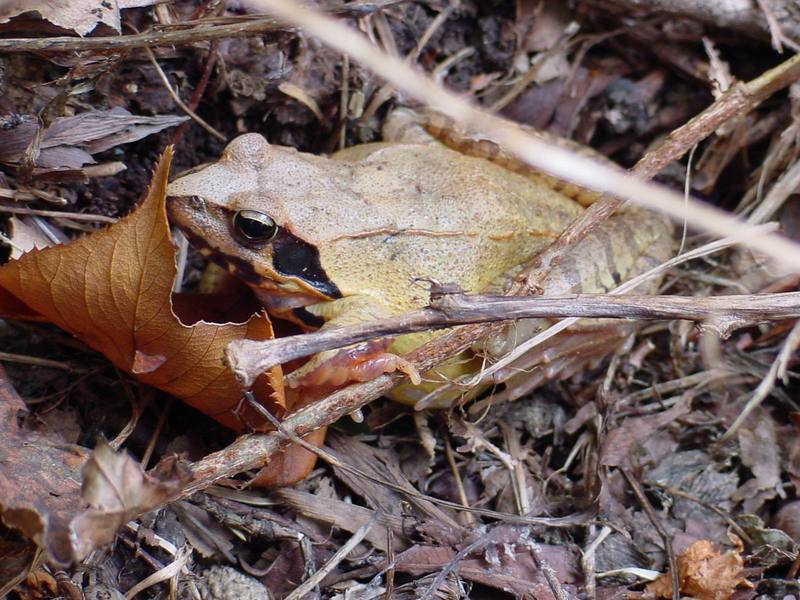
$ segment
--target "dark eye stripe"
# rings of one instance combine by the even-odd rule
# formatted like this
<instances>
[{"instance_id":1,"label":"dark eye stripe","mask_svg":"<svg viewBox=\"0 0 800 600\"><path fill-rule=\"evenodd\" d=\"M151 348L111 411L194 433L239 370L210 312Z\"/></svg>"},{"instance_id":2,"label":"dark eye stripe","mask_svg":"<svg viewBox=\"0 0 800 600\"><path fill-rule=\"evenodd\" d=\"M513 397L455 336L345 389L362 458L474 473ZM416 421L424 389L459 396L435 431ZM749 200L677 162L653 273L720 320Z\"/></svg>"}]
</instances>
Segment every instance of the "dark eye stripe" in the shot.
<instances>
[{"instance_id":1,"label":"dark eye stripe","mask_svg":"<svg viewBox=\"0 0 800 600\"><path fill-rule=\"evenodd\" d=\"M336 285L329 279L322 266L317 248L291 234L285 228L280 228L277 235L272 242L272 259L275 270L282 275L297 277L318 291L331 298L341 298L342 294Z\"/></svg>"}]
</instances>

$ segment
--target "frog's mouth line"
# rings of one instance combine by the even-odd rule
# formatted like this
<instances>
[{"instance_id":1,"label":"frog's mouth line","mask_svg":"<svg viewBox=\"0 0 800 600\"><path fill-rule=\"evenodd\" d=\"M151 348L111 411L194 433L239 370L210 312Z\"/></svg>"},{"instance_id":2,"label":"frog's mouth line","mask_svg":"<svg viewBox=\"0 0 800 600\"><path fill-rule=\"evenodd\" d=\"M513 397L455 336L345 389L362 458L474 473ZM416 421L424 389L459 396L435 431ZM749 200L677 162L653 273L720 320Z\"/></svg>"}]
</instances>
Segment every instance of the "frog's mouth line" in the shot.
<instances>
[{"instance_id":1,"label":"frog's mouth line","mask_svg":"<svg viewBox=\"0 0 800 600\"><path fill-rule=\"evenodd\" d=\"M319 299L330 300L342 297L341 291L328 277L322 266L317 248L297 237L281 226L276 236L268 245L260 248L249 248L236 240L232 224L236 211L216 205L210 205L198 196L169 196L167 204L170 220L180 228L193 247L227 269L231 274L255 288L270 290L278 294L293 294L304 293ZM204 222L213 223L227 223L231 244L227 250L209 239L211 228L202 227ZM233 251L237 246L242 248L241 254L268 250L260 260L249 260ZM260 273L256 266L262 260L269 264L269 269L274 273L274 277Z\"/></svg>"}]
</instances>

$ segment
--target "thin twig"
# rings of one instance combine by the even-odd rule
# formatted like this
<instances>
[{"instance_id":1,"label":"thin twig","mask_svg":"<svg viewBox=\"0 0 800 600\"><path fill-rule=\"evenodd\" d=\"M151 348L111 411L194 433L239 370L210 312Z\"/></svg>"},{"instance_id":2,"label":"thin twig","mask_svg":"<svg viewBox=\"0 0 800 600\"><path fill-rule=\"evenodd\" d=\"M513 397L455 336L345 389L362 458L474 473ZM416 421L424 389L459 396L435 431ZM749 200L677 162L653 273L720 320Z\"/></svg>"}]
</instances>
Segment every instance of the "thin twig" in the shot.
<instances>
[{"instance_id":1,"label":"thin twig","mask_svg":"<svg viewBox=\"0 0 800 600\"><path fill-rule=\"evenodd\" d=\"M484 547L492 542L492 536L494 532L494 528L490 528L487 532L460 549L439 571L431 583L419 598L419 600L429 600L435 596L446 579L448 575L456 570L460 561L476 550Z\"/></svg>"},{"instance_id":2,"label":"thin twig","mask_svg":"<svg viewBox=\"0 0 800 600\"><path fill-rule=\"evenodd\" d=\"M444 444L445 454L447 462L453 476L456 487L457 495L461 504L465 507L469 507L470 505L461 474L455 459L455 453L448 438ZM469 512L465 512L463 516L465 525L469 527L475 527L476 523L473 515Z\"/></svg>"},{"instance_id":3,"label":"thin twig","mask_svg":"<svg viewBox=\"0 0 800 600\"><path fill-rule=\"evenodd\" d=\"M109 216L89 214L57 211L0 205L0 213L22 214L33 215L55 218L61 218L70 219L76 221L81 221L105 223L115 223L118 219Z\"/></svg>"},{"instance_id":4,"label":"thin twig","mask_svg":"<svg viewBox=\"0 0 800 600\"><path fill-rule=\"evenodd\" d=\"M578 294L522 297L452 294L443 295L432 302L431 307L370 323L263 341L237 340L229 345L226 356L236 375L248 386L261 373L273 366L299 358L381 337L446 328L461 324L493 322L529 318L562 317L648 319L680 319L701 322L727 336L734 329L769 321L800 317L800 291L776 294L712 296L708 297L639 295Z\"/></svg>"},{"instance_id":5,"label":"thin twig","mask_svg":"<svg viewBox=\"0 0 800 600\"><path fill-rule=\"evenodd\" d=\"M564 589L559 580L556 573L553 568L544 558L540 550L540 544L533 542L526 545L535 564L545 578L552 593L556 600L574 600L573 595L569 593Z\"/></svg>"},{"instance_id":6,"label":"thin twig","mask_svg":"<svg viewBox=\"0 0 800 600\"><path fill-rule=\"evenodd\" d=\"M215 39L211 44L207 54L202 74L189 99L186 104L192 111L196 111L209 83L217 58L218 43ZM173 133L170 141L170 145L177 146L187 130L189 123L185 121L178 126Z\"/></svg>"},{"instance_id":7,"label":"thin twig","mask_svg":"<svg viewBox=\"0 0 800 600\"><path fill-rule=\"evenodd\" d=\"M168 93L178 107L182 110L200 126L212 135L223 142L227 142L227 138L193 111L188 105L186 105L173 88L167 76L161 68L152 51L148 46L143 48Z\"/></svg>"},{"instance_id":8,"label":"thin twig","mask_svg":"<svg viewBox=\"0 0 800 600\"><path fill-rule=\"evenodd\" d=\"M160 407L156 425L149 437L148 443L140 461L143 469L147 469L151 458L156 449L156 445L165 425L167 416L174 403L174 397L169 397L164 405Z\"/></svg>"},{"instance_id":9,"label":"thin twig","mask_svg":"<svg viewBox=\"0 0 800 600\"><path fill-rule=\"evenodd\" d=\"M108 51L160 46L174 46L228 38L245 37L271 31L285 30L285 27L276 23L274 18L258 18L248 17L232 23L203 25L189 28L170 31L159 30L130 35L93 37L56 36L45 38L16 38L0 39L0 53L39 52ZM365 16L404 0L385 0L378 2L351 3L350 5L318 9L335 14L347 14ZM184 23L180 25L184 27L189 23Z\"/></svg>"},{"instance_id":10,"label":"thin twig","mask_svg":"<svg viewBox=\"0 0 800 600\"><path fill-rule=\"evenodd\" d=\"M24 364L34 365L42 367L59 369L71 372L87 372L87 369L78 368L68 363L31 356L4 352L0 352L0 361L10 362Z\"/></svg>"},{"instance_id":11,"label":"thin twig","mask_svg":"<svg viewBox=\"0 0 800 600\"><path fill-rule=\"evenodd\" d=\"M777 212L787 199L797 190L800 185L800 160L797 160L781 174L771 188L769 192L760 204L752 213L748 219L749 223L758 223L763 222L770 218Z\"/></svg>"},{"instance_id":12,"label":"thin twig","mask_svg":"<svg viewBox=\"0 0 800 600\"><path fill-rule=\"evenodd\" d=\"M608 525L604 525L598 533L594 536L589 544L582 552L581 564L584 575L584 592L589 600L596 600L596 572L595 568L596 558L596 550L608 536L613 531ZM595 525L589 525L589 532L590 536L593 532Z\"/></svg>"},{"instance_id":13,"label":"thin twig","mask_svg":"<svg viewBox=\"0 0 800 600\"><path fill-rule=\"evenodd\" d=\"M207 25L171 31L152 31L129 35L93 37L85 37L57 36L45 38L12 38L0 40L0 53L41 52L119 51L137 48L188 44L225 38L246 37L260 33L282 29L273 18L262 18L221 25Z\"/></svg>"},{"instance_id":14,"label":"thin twig","mask_svg":"<svg viewBox=\"0 0 800 600\"><path fill-rule=\"evenodd\" d=\"M385 590L383 596L384 600L391 600L395 597L393 593L394 589L395 571L395 565L396 561L394 547L394 534L392 529L387 528L387 539L386 548L387 546L386 560L388 567L385 572Z\"/></svg>"},{"instance_id":15,"label":"thin twig","mask_svg":"<svg viewBox=\"0 0 800 600\"><path fill-rule=\"evenodd\" d=\"M723 444L731 439L753 411L760 405L773 389L781 367L786 365L790 357L800 345L800 321L797 321L784 342L778 355L773 362L768 372L763 378L744 407L726 432L717 440L717 444Z\"/></svg>"}]
</instances>

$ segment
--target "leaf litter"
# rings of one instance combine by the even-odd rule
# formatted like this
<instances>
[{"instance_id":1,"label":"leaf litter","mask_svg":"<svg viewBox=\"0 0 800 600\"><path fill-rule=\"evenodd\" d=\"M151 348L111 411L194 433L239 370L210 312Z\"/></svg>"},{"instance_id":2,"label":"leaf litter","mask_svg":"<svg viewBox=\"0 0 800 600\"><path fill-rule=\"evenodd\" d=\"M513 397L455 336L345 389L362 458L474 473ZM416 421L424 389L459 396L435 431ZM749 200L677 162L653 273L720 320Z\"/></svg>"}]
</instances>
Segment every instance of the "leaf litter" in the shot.
<instances>
[{"instance_id":1,"label":"leaf litter","mask_svg":"<svg viewBox=\"0 0 800 600\"><path fill-rule=\"evenodd\" d=\"M111 2L99 2L95 0L9 0L0 5L0 23L9 23L14 18L30 12L61 28L73 30L80 35L86 35L96 28L100 23L117 31L121 31L121 9L148 6L154 4L156 0L115 0Z\"/></svg>"},{"instance_id":2,"label":"leaf litter","mask_svg":"<svg viewBox=\"0 0 800 600\"><path fill-rule=\"evenodd\" d=\"M101 562L110 589L126 591L174 559L180 547L194 548L177 580L189 589L194 572L201 593L230 599L243 576L282 598L334 557L334 552L362 527L372 524L364 539L317 583L325 596L392 591L393 597L421 597L435 587L453 597L626 598L651 596L672 597L669 551L673 552L681 594L702 599L784 597L797 573L797 520L792 517L798 478L796 348L787 373L729 440L719 441L769 369L789 329L778 323L739 332L715 345L695 328L675 323L646 326L631 354L535 391L518 403L496 406L468 422L458 413L414 416L381 400L368 410L365 423L341 423L323 450L331 461L286 490L243 489L253 472L159 511L141 514L189 485L190 461L223 447L233 435L167 398L170 394L240 433L264 424L241 406L239 388L220 360L227 339L271 335L268 324L221 325L204 322L192 294L173 296L174 257L159 198L166 182L166 160L149 179L160 153L174 141L180 170L217 158L221 146L202 129L188 123L139 51L110 56L93 50L67 54L0 54L4 68L0 156L7 207L38 209L58 197L60 218L14 214L18 223L0 225L15 246L13 260L0 268L1 350L12 356L2 377L0 564L17 565L0 572L16 597L26 597L37 585L22 580L33 559L28 539L45 550L44 572L96 553L66 571L73 585L90 590L84 570ZM660 22L615 3L601 10L592 3L462 3L459 7L421 1L362 8L368 15L342 15L457 90L477 92L483 105L501 107L504 115L589 143L622 164L632 164L654 140L678 127L709 104L716 81L750 79L778 62L767 37L733 40L690 15ZM319 153L375 139L391 97L380 78L295 31L284 30L196 44L154 47L156 58L188 105L229 138L243 131L262 131L271 141ZM793 91L719 129L700 149L701 160L689 185L725 207L754 204L795 161L797 118ZM87 1L68 12L58 3L3 13L7 35L54 35L42 18L83 35L98 28L195 26L246 17L242 8L171 2L167 10L137 9L85 12L100 5ZM674 270L664 287L671 293L703 295L794 288L797 284L735 252ZM70 219L70 213L124 214L149 185L148 200L121 222L46 251L33 218L46 220L66 238L97 227ZM660 175L665 184L684 189L685 162L668 165ZM230 305L247 306L238 290L218 301L203 300L217 315ZM201 280L201 260L190 252L184 283L190 289ZM798 199L788 195L778 216L790 235ZM120 160L129 170L101 177L86 166ZM265 386L260 399L280 416L288 409ZM155 598L168 588L158 583L138 595ZM128 450L114 453L97 434Z\"/></svg>"}]
</instances>

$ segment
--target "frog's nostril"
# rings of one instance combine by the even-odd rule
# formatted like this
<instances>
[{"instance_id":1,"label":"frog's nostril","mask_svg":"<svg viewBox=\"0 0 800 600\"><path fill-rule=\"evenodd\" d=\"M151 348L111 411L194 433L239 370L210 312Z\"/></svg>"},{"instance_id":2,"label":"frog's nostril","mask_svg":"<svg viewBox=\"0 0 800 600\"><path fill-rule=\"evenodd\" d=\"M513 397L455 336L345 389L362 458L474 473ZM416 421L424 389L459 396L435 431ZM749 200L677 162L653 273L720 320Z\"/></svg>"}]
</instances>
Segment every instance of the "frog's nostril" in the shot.
<instances>
[{"instance_id":1,"label":"frog's nostril","mask_svg":"<svg viewBox=\"0 0 800 600\"><path fill-rule=\"evenodd\" d=\"M206 202L201 196L175 195L167 196L166 208L171 221L178 223L186 222L187 220L192 220L207 212Z\"/></svg>"},{"instance_id":2,"label":"frog's nostril","mask_svg":"<svg viewBox=\"0 0 800 600\"><path fill-rule=\"evenodd\" d=\"M205 210L205 200L200 196L195 195L188 197L188 203L193 209L200 210Z\"/></svg>"},{"instance_id":3,"label":"frog's nostril","mask_svg":"<svg viewBox=\"0 0 800 600\"><path fill-rule=\"evenodd\" d=\"M205 208L205 200L200 196L194 195L190 196L182 195L167 195L167 204L173 208L185 208L193 210L201 210Z\"/></svg>"}]
</instances>

